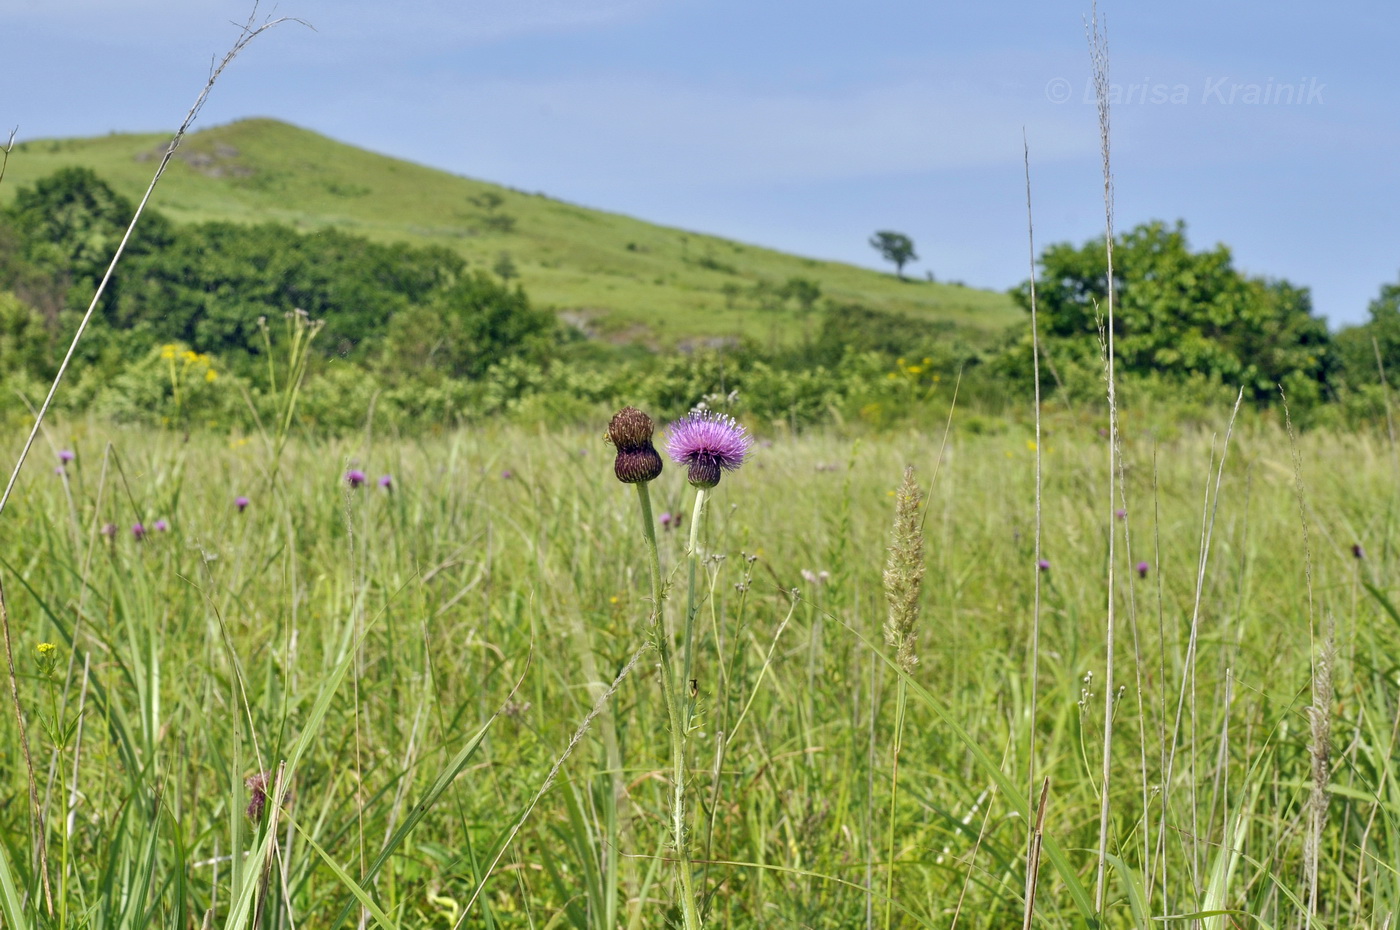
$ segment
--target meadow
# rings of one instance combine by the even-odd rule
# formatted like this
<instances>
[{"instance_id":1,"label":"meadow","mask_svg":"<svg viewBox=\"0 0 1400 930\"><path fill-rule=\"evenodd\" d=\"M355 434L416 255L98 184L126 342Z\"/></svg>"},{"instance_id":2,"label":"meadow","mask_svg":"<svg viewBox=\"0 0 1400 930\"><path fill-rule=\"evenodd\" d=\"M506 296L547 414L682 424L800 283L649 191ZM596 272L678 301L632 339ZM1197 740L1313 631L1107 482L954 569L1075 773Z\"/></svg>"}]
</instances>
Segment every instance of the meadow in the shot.
<instances>
[{"instance_id":1,"label":"meadow","mask_svg":"<svg viewBox=\"0 0 1400 930\"><path fill-rule=\"evenodd\" d=\"M1394 760L1400 705L1396 660L1397 446L1384 432L1287 431L1269 415L1243 414L1227 439L1228 405L1204 427L1163 427L1123 410L1123 498L1108 498L1108 445L1092 412L1048 409L1039 448L1029 425L965 428L963 413L895 432L760 431L750 460L713 490L700 543L696 721L688 747L690 856L706 927L1020 927L1030 846L1039 850L1033 927L1392 927L1400 898L1400 785ZM534 429L498 424L436 437L195 434L111 427L93 418L49 424L4 515L3 587L41 822L37 831L13 705L0 718L0 919L4 927L328 927L655 928L679 921L668 819L668 725L649 631L648 567L633 493L614 478L604 419L586 429ZM888 611L882 581L898 487L908 464L923 488L924 575L914 669L902 673L881 633ZM693 491L673 464L652 485L671 636L678 636ZM1105 712L1113 714L1103 911L1094 914ZM1111 568L1118 628L1111 691L1104 635ZM895 785L892 758L900 681L908 700ZM1036 453L1044 465L1042 558L1037 565ZM43 834L51 911L37 850Z\"/></svg>"}]
</instances>

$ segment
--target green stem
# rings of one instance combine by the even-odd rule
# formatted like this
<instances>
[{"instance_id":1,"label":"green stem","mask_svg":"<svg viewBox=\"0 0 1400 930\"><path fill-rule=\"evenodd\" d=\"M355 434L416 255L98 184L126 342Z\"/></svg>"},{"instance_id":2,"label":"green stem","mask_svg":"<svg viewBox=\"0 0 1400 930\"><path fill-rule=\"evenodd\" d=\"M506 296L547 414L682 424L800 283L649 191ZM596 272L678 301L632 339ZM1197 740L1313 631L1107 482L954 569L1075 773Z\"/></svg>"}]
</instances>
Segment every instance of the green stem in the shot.
<instances>
[{"instance_id":1,"label":"green stem","mask_svg":"<svg viewBox=\"0 0 1400 930\"><path fill-rule=\"evenodd\" d=\"M907 688L905 680L901 677L897 684L895 726L892 751L892 766L890 800L890 809L888 821L888 848L887 877L885 899L885 930L889 930L892 921L894 868L895 864L895 837L897 788L899 765L899 757L902 747L902 731L904 723L907 700Z\"/></svg>"},{"instance_id":2,"label":"green stem","mask_svg":"<svg viewBox=\"0 0 1400 930\"><path fill-rule=\"evenodd\" d=\"M662 605L662 582L659 554L647 482L637 482L636 486L642 512L644 537L647 547L651 572L652 592L651 626L660 658L660 675L664 702L667 708L672 756L672 775L671 824L675 849L677 873L681 888L681 907L685 930L700 930L701 922L696 902L686 836L684 806L685 780L684 730L679 696L676 692L670 637L664 623Z\"/></svg>"},{"instance_id":3,"label":"green stem","mask_svg":"<svg viewBox=\"0 0 1400 930\"><path fill-rule=\"evenodd\" d=\"M707 488L698 488L690 526L690 532L688 550L688 596L686 618L684 630L683 676L682 685L687 687L692 679L692 665L694 630L694 622L698 612L696 578L699 559L699 536L703 510L707 497ZM695 694L692 690L687 703L687 732L694 713Z\"/></svg>"}]
</instances>

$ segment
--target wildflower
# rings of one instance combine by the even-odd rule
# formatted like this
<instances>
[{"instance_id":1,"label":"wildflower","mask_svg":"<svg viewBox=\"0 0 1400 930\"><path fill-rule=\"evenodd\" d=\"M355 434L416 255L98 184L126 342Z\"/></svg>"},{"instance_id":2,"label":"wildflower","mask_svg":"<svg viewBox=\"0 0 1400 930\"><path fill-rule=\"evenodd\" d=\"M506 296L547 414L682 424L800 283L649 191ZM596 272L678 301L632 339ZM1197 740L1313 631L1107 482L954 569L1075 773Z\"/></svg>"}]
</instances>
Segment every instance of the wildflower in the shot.
<instances>
[{"instance_id":1,"label":"wildflower","mask_svg":"<svg viewBox=\"0 0 1400 930\"><path fill-rule=\"evenodd\" d=\"M110 539L114 538L117 532L117 526L113 523L109 522L104 524L101 530L102 534Z\"/></svg>"},{"instance_id":2,"label":"wildflower","mask_svg":"<svg viewBox=\"0 0 1400 930\"><path fill-rule=\"evenodd\" d=\"M1127 513L1125 509L1120 508L1115 511L1115 517L1121 520L1126 518Z\"/></svg>"},{"instance_id":3,"label":"wildflower","mask_svg":"<svg viewBox=\"0 0 1400 930\"><path fill-rule=\"evenodd\" d=\"M1038 561L1037 565L1040 572L1048 572L1051 566L1050 560L1042 558Z\"/></svg>"},{"instance_id":4,"label":"wildflower","mask_svg":"<svg viewBox=\"0 0 1400 930\"><path fill-rule=\"evenodd\" d=\"M41 642L36 645L35 649L37 665L41 676L50 677L56 668L58 659L56 644L49 642Z\"/></svg>"},{"instance_id":5,"label":"wildflower","mask_svg":"<svg viewBox=\"0 0 1400 930\"><path fill-rule=\"evenodd\" d=\"M244 512L250 503L249 498L241 495L236 497L234 502L235 506L239 513Z\"/></svg>"},{"instance_id":6,"label":"wildflower","mask_svg":"<svg viewBox=\"0 0 1400 930\"><path fill-rule=\"evenodd\" d=\"M73 451L65 449L58 452L58 457L61 463L66 464L74 460L75 454Z\"/></svg>"},{"instance_id":7,"label":"wildflower","mask_svg":"<svg viewBox=\"0 0 1400 930\"><path fill-rule=\"evenodd\" d=\"M752 440L747 434L747 430L729 416L704 410L694 411L668 428L667 449L669 456L679 465L688 465L688 481L697 488L712 488L718 484L723 471L735 471L742 465L752 446Z\"/></svg>"},{"instance_id":8,"label":"wildflower","mask_svg":"<svg viewBox=\"0 0 1400 930\"><path fill-rule=\"evenodd\" d=\"M1140 578L1144 578L1147 576L1150 567L1148 562L1144 561L1140 561L1136 566L1136 570Z\"/></svg>"},{"instance_id":9,"label":"wildflower","mask_svg":"<svg viewBox=\"0 0 1400 930\"><path fill-rule=\"evenodd\" d=\"M1360 560L1365 559L1365 553L1364 549L1360 543L1354 543L1351 548L1352 554L1355 559Z\"/></svg>"},{"instance_id":10,"label":"wildflower","mask_svg":"<svg viewBox=\"0 0 1400 930\"><path fill-rule=\"evenodd\" d=\"M153 525L153 529L158 532L167 532L169 529L169 523L164 519L157 519Z\"/></svg>"},{"instance_id":11,"label":"wildflower","mask_svg":"<svg viewBox=\"0 0 1400 930\"><path fill-rule=\"evenodd\" d=\"M391 475L385 474L379 478L377 485L387 491L393 491L393 480Z\"/></svg>"},{"instance_id":12,"label":"wildflower","mask_svg":"<svg viewBox=\"0 0 1400 930\"><path fill-rule=\"evenodd\" d=\"M357 469L352 469L346 472L345 477L346 481L352 489L356 489L363 485L367 480L364 472Z\"/></svg>"},{"instance_id":13,"label":"wildflower","mask_svg":"<svg viewBox=\"0 0 1400 930\"><path fill-rule=\"evenodd\" d=\"M66 474L64 467L60 465L54 468L54 474L58 476L62 476Z\"/></svg>"},{"instance_id":14,"label":"wildflower","mask_svg":"<svg viewBox=\"0 0 1400 930\"><path fill-rule=\"evenodd\" d=\"M245 778L245 786L250 790L250 799L245 812L249 819L255 823L262 821L268 797L272 773L268 771L256 773Z\"/></svg>"},{"instance_id":15,"label":"wildflower","mask_svg":"<svg viewBox=\"0 0 1400 930\"><path fill-rule=\"evenodd\" d=\"M670 512L664 512L659 516L658 521L662 527L670 530L675 519Z\"/></svg>"},{"instance_id":16,"label":"wildflower","mask_svg":"<svg viewBox=\"0 0 1400 930\"><path fill-rule=\"evenodd\" d=\"M640 483L655 479L662 471L663 463L652 442L654 424L650 417L634 407L626 406L610 419L606 439L617 449L614 467L616 477L624 483Z\"/></svg>"},{"instance_id":17,"label":"wildflower","mask_svg":"<svg viewBox=\"0 0 1400 930\"><path fill-rule=\"evenodd\" d=\"M146 534L146 530L142 523L138 522L132 525L131 531L134 538L138 541L143 540Z\"/></svg>"},{"instance_id":18,"label":"wildflower","mask_svg":"<svg viewBox=\"0 0 1400 930\"><path fill-rule=\"evenodd\" d=\"M504 480L511 480L513 477L513 471L510 469L503 469L500 476Z\"/></svg>"}]
</instances>

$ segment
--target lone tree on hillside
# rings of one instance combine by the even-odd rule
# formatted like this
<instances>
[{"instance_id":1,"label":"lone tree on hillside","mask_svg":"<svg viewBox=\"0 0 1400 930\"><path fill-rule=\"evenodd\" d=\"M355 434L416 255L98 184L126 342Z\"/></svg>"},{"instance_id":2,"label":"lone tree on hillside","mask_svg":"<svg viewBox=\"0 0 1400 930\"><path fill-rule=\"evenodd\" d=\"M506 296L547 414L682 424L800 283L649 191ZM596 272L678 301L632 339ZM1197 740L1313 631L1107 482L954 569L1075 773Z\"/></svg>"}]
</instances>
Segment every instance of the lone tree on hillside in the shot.
<instances>
[{"instance_id":1,"label":"lone tree on hillside","mask_svg":"<svg viewBox=\"0 0 1400 930\"><path fill-rule=\"evenodd\" d=\"M912 241L907 235L892 231L877 231L869 241L871 246L881 253L882 257L896 266L897 277L903 280L902 270L905 264L918 258Z\"/></svg>"}]
</instances>

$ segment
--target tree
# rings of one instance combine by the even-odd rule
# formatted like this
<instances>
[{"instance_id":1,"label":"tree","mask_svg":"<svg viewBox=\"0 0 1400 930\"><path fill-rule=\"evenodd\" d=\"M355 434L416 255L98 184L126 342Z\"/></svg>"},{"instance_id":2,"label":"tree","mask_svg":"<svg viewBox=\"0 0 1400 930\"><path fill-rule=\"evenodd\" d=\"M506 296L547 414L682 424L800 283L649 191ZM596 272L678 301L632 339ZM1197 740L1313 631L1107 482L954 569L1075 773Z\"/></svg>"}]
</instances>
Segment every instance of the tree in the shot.
<instances>
[{"instance_id":1,"label":"tree","mask_svg":"<svg viewBox=\"0 0 1400 930\"><path fill-rule=\"evenodd\" d=\"M902 269L909 261L918 260L913 242L907 235L892 231L877 231L869 241L871 246L881 253L882 257L896 266L897 276L903 281Z\"/></svg>"},{"instance_id":2,"label":"tree","mask_svg":"<svg viewBox=\"0 0 1400 930\"><path fill-rule=\"evenodd\" d=\"M1345 328L1337 334L1336 341L1342 369L1347 383L1354 385L1379 383L1383 366L1386 381L1392 385L1400 383L1400 282L1382 285L1379 295L1369 303L1369 321L1362 325Z\"/></svg>"},{"instance_id":3,"label":"tree","mask_svg":"<svg viewBox=\"0 0 1400 930\"><path fill-rule=\"evenodd\" d=\"M1170 228L1160 222L1145 223L1118 237L1114 251L1115 292L1114 335L1116 361L1120 371L1183 377L1195 372L1243 388L1257 400L1277 398L1277 385L1288 379L1324 383L1335 366L1325 322L1313 315L1309 292L1286 281L1246 277L1233 267L1230 250L1222 244L1202 253L1189 250L1184 222ZM1039 256L1040 275L1036 283L1037 310L1043 339L1053 358L1097 369L1101 356L1099 326L1107 308L1107 266L1102 240L1092 240L1079 249L1067 243L1051 245ZM1024 308L1029 309L1029 284L1024 282L1011 296Z\"/></svg>"}]
</instances>

